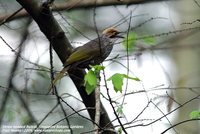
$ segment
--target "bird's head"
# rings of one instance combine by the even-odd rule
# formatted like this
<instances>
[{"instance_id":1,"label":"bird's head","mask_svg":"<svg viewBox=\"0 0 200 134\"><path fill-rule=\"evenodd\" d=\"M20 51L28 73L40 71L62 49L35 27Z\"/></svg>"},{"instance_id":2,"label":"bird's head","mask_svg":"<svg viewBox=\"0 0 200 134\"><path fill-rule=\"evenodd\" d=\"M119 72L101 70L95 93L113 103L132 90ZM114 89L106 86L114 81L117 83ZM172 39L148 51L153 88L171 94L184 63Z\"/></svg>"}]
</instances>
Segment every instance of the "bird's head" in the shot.
<instances>
[{"instance_id":1,"label":"bird's head","mask_svg":"<svg viewBox=\"0 0 200 134\"><path fill-rule=\"evenodd\" d=\"M122 32L119 32L116 28L112 27L106 29L101 33L104 35L105 35L110 38L123 38L125 37L118 35Z\"/></svg>"}]
</instances>

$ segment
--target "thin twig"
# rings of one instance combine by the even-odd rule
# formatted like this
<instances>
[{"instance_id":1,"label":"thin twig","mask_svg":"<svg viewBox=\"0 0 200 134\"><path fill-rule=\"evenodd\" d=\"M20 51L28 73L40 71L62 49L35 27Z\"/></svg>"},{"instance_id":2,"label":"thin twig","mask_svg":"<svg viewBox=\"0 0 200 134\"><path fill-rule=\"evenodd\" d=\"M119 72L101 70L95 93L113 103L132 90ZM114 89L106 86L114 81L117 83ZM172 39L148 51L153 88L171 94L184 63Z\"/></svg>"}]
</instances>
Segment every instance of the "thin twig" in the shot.
<instances>
[{"instance_id":1,"label":"thin twig","mask_svg":"<svg viewBox=\"0 0 200 134\"><path fill-rule=\"evenodd\" d=\"M168 117L167 116L166 117L165 114L152 100L151 102L163 115L164 117L165 116L165 117L168 122L171 126L173 126ZM174 127L173 129L176 134L178 134L178 133Z\"/></svg>"},{"instance_id":2,"label":"thin twig","mask_svg":"<svg viewBox=\"0 0 200 134\"><path fill-rule=\"evenodd\" d=\"M16 57L14 61L13 65L11 69L9 78L8 83L7 90L8 88L7 92L4 93L2 100L2 102L0 110L0 127L1 125L5 110L9 97L9 96L11 92L15 87L13 84L13 79L18 67L20 56L23 50L23 46L25 45L25 42L29 34L28 33L28 27L31 22L31 20L30 18L27 22L27 24L25 28L25 32L24 30L21 41L19 45L19 49L17 53L16 52ZM29 118L30 116L32 122L36 122L36 121L29 108L26 102L22 96L17 92L16 92L18 96L18 97L26 110L29 115ZM4 42L5 42L7 46L11 46L10 45L1 37ZM10 47L11 49L13 48L11 47Z\"/></svg>"},{"instance_id":3,"label":"thin twig","mask_svg":"<svg viewBox=\"0 0 200 134\"><path fill-rule=\"evenodd\" d=\"M167 131L177 126L188 122L195 121L200 121L200 118L196 118L198 119L190 119L179 122L178 123L173 125L174 126L171 126L161 133L162 134L166 133Z\"/></svg>"},{"instance_id":4,"label":"thin twig","mask_svg":"<svg viewBox=\"0 0 200 134\"><path fill-rule=\"evenodd\" d=\"M199 99L200 95L198 95L189 100L184 103L173 110L164 115L157 119L149 123L145 124L131 125L133 126L124 127L128 129L129 128L141 126L148 126L153 124L159 121L169 115L176 111L182 107L188 104L197 99ZM129 123L125 123L127 124L123 124L126 125L131 124Z\"/></svg>"},{"instance_id":5,"label":"thin twig","mask_svg":"<svg viewBox=\"0 0 200 134\"><path fill-rule=\"evenodd\" d=\"M35 130L39 128L42 123L44 122L47 117L49 117L50 114L52 114L52 112L56 109L59 104L60 103L57 103L44 117L37 125L37 127L33 129L32 133L30 134L34 134Z\"/></svg>"},{"instance_id":6,"label":"thin twig","mask_svg":"<svg viewBox=\"0 0 200 134\"><path fill-rule=\"evenodd\" d=\"M126 58L127 64L126 62L127 65L127 69L128 67L126 74L128 76L130 71L129 70L129 47L128 49L129 44L128 46L129 40L128 41L129 37L129 34L131 26L131 17L130 17L129 22L127 33L127 38L126 36L127 40L126 43L127 41L126 45L127 49L126 50ZM126 81L125 94L127 93L128 85L128 77ZM125 101L125 97L124 95L122 102L121 106L122 105L123 105ZM130 16L131 16L132 16L132 12L130 12Z\"/></svg>"},{"instance_id":7,"label":"thin twig","mask_svg":"<svg viewBox=\"0 0 200 134\"><path fill-rule=\"evenodd\" d=\"M0 24L0 26L11 20L14 16L20 12L23 8L22 7L16 11L8 16L6 16Z\"/></svg>"},{"instance_id":8,"label":"thin twig","mask_svg":"<svg viewBox=\"0 0 200 134\"><path fill-rule=\"evenodd\" d=\"M126 134L127 134L127 133L120 119L119 118L119 117L112 103L112 100L110 95L108 85L107 87L106 79L105 72L103 69L103 74L105 82L105 86L107 91L107 95L111 106L113 110L115 116L116 116L118 123L119 121L120 127L121 127L123 132Z\"/></svg>"}]
</instances>

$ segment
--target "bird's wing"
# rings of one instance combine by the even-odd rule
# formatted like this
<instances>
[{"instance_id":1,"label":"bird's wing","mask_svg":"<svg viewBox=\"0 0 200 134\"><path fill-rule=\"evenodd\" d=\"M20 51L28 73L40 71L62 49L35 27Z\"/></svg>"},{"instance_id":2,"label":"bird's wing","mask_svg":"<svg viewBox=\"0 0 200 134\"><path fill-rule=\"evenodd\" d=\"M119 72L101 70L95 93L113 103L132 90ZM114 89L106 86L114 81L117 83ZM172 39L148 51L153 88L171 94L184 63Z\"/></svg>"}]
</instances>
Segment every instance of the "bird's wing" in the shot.
<instances>
[{"instance_id":1,"label":"bird's wing","mask_svg":"<svg viewBox=\"0 0 200 134\"><path fill-rule=\"evenodd\" d=\"M91 41L87 43L82 47L76 48L78 49L74 51L69 57L66 62L66 65L64 66L67 66L79 61L83 61L89 59L90 59L96 55L97 55L98 51L99 53L99 48L94 46L97 46L97 42L93 41Z\"/></svg>"}]
</instances>

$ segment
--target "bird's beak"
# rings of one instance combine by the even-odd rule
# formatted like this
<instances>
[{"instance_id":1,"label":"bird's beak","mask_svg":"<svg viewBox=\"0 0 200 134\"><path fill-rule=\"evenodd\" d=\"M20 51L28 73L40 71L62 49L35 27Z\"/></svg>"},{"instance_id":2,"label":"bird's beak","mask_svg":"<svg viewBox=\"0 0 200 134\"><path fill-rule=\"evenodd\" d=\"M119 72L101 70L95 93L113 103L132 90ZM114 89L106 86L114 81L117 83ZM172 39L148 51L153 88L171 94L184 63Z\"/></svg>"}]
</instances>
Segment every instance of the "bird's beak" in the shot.
<instances>
[{"instance_id":1,"label":"bird's beak","mask_svg":"<svg viewBox=\"0 0 200 134\"><path fill-rule=\"evenodd\" d=\"M125 38L121 35L120 34L124 33L122 32L118 32L116 36L115 34L115 37L120 38Z\"/></svg>"},{"instance_id":2,"label":"bird's beak","mask_svg":"<svg viewBox=\"0 0 200 134\"><path fill-rule=\"evenodd\" d=\"M117 35L114 37L119 38L124 38L124 37L120 35Z\"/></svg>"}]
</instances>

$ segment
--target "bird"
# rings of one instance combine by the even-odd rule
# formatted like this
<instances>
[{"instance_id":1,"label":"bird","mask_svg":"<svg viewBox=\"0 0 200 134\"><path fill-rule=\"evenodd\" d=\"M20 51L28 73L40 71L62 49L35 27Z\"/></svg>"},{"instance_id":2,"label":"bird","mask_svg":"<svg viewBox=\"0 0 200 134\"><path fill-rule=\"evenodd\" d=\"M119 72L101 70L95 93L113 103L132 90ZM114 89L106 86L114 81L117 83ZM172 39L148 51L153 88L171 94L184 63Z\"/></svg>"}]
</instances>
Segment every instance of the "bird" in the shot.
<instances>
[{"instance_id":1,"label":"bird","mask_svg":"<svg viewBox=\"0 0 200 134\"><path fill-rule=\"evenodd\" d=\"M69 56L63 66L64 66L62 70L56 75L54 80L51 83L50 90L55 85L58 80L62 78L67 71L72 68L80 68L82 69L89 68L90 65L98 65L102 63L109 55L111 52L113 48L114 43L117 39L122 38L124 37L118 34L122 33L123 32L119 32L115 27L111 27L104 30L100 36L95 39L88 42L82 46L75 48L71 55Z\"/></svg>"}]
</instances>

